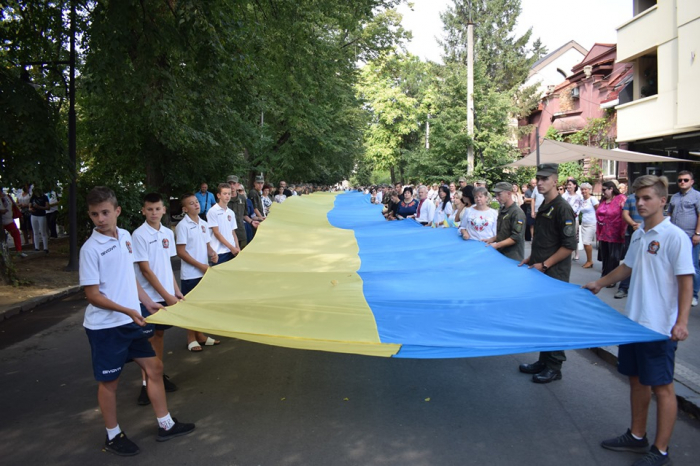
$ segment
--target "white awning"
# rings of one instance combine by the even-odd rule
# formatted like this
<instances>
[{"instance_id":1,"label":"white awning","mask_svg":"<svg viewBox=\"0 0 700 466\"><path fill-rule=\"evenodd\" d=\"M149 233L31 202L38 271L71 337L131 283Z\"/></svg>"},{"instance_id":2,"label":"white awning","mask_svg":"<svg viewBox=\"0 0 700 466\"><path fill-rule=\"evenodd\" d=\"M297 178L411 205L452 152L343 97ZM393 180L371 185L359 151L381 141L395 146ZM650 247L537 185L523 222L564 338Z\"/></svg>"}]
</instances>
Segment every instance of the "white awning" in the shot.
<instances>
[{"instance_id":1,"label":"white awning","mask_svg":"<svg viewBox=\"0 0 700 466\"><path fill-rule=\"evenodd\" d=\"M653 155L630 151L617 149L609 150L596 147L584 146L546 139L544 139L540 146L540 163L562 163L581 160L587 158L593 158L625 162L640 163L669 162L695 162L695 161L670 157ZM535 150L532 153L508 165L513 167L530 166L537 166L537 155Z\"/></svg>"}]
</instances>

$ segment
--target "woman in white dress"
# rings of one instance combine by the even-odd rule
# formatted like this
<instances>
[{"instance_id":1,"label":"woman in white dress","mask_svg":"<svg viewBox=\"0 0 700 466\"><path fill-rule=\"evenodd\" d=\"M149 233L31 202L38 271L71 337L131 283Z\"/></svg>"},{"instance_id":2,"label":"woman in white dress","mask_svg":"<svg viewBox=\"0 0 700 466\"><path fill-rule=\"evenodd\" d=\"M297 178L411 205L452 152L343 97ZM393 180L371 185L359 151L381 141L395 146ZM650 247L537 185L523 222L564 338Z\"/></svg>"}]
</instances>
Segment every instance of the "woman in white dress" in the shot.
<instances>
[{"instance_id":1,"label":"woman in white dress","mask_svg":"<svg viewBox=\"0 0 700 466\"><path fill-rule=\"evenodd\" d=\"M572 179L568 179L565 186L565 191L562 196L569 204L573 209L576 221L575 224L576 231L578 232L579 221L578 219L584 200L582 196L578 191L578 185L576 181ZM579 261L578 249L574 250L574 261Z\"/></svg>"},{"instance_id":2,"label":"woman in white dress","mask_svg":"<svg viewBox=\"0 0 700 466\"><path fill-rule=\"evenodd\" d=\"M440 228L445 227L445 220L453 213L453 206L450 197L450 189L443 185L438 190L439 201L436 207L433 219L432 226Z\"/></svg>"},{"instance_id":3,"label":"woman in white dress","mask_svg":"<svg viewBox=\"0 0 700 466\"><path fill-rule=\"evenodd\" d=\"M498 212L489 206L489 195L487 190L481 186L473 190L475 205L468 210L461 221L459 230L463 239L468 240L470 239L477 240L487 239L496 236L496 227Z\"/></svg>"},{"instance_id":4,"label":"woman in white dress","mask_svg":"<svg viewBox=\"0 0 700 466\"><path fill-rule=\"evenodd\" d=\"M593 258L592 249L596 239L596 227L597 223L596 216L596 210L599 203L598 199L591 195L592 185L588 183L582 183L581 190L583 201L581 212L582 216L581 221L581 241L585 250L587 259L582 268L593 268Z\"/></svg>"}]
</instances>

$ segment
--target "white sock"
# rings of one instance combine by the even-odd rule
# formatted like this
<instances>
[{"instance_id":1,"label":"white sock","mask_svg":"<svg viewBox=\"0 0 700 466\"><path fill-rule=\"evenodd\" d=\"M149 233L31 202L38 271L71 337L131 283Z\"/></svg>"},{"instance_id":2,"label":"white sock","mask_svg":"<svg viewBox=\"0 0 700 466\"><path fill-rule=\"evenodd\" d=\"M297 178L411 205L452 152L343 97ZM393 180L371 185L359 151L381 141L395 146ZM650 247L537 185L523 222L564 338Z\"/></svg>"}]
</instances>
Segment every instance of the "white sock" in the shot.
<instances>
[{"instance_id":1,"label":"white sock","mask_svg":"<svg viewBox=\"0 0 700 466\"><path fill-rule=\"evenodd\" d=\"M173 427L175 423L174 422L169 413L165 416L157 419L159 427L164 428L162 429L168 430Z\"/></svg>"},{"instance_id":2,"label":"white sock","mask_svg":"<svg viewBox=\"0 0 700 466\"><path fill-rule=\"evenodd\" d=\"M147 384L146 380L143 380L142 382L142 386L145 386L143 387L147 386Z\"/></svg>"},{"instance_id":3,"label":"white sock","mask_svg":"<svg viewBox=\"0 0 700 466\"><path fill-rule=\"evenodd\" d=\"M639 437L635 435L632 433L631 432L632 437L637 440L642 440L643 438L644 437Z\"/></svg>"},{"instance_id":4,"label":"white sock","mask_svg":"<svg viewBox=\"0 0 700 466\"><path fill-rule=\"evenodd\" d=\"M662 454L664 456L668 455L667 454L667 451L661 451L661 450L657 448L657 449L661 455Z\"/></svg>"},{"instance_id":5,"label":"white sock","mask_svg":"<svg viewBox=\"0 0 700 466\"><path fill-rule=\"evenodd\" d=\"M110 441L114 439L121 431L120 427L117 423L117 426L113 428L106 428L108 439Z\"/></svg>"}]
</instances>

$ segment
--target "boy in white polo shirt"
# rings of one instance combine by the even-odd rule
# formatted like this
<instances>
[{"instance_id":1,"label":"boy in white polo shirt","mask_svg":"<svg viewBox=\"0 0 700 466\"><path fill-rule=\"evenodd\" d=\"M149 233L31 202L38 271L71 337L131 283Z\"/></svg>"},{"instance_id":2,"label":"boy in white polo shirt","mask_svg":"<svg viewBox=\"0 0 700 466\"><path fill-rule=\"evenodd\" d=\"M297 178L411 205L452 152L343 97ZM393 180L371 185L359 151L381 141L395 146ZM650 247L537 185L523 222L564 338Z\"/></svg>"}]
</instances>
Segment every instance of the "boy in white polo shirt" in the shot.
<instances>
[{"instance_id":1,"label":"boy in white polo shirt","mask_svg":"<svg viewBox=\"0 0 700 466\"><path fill-rule=\"evenodd\" d=\"M644 222L633 234L623 263L609 274L584 286L595 294L610 284L619 282L631 275L630 287L625 310L629 318L670 338L660 341L620 345L618 356L618 371L629 377L631 400L632 422L625 434L602 442L600 446L615 451L629 451L647 454L632 465L666 465L672 463L668 454L668 446L677 414L677 403L673 386L674 362L677 342L685 340L688 335L687 325L693 294L693 277L695 272L691 257L692 245L686 233L672 223L663 213L668 197L668 182L665 177L646 175L636 179L633 184L638 212ZM657 425L655 443L650 448L646 435L647 416L652 390L657 399Z\"/></svg>"},{"instance_id":2,"label":"boy in white polo shirt","mask_svg":"<svg viewBox=\"0 0 700 466\"><path fill-rule=\"evenodd\" d=\"M234 232L237 227L237 223L234 212L228 208L228 203L231 198L231 188L228 183L222 183L218 185L217 200L217 204L210 208L207 214L207 222L212 234L211 237L211 247L218 255L218 260L217 264L221 264L227 262L240 252L237 237Z\"/></svg>"},{"instance_id":3,"label":"boy in white polo shirt","mask_svg":"<svg viewBox=\"0 0 700 466\"><path fill-rule=\"evenodd\" d=\"M131 456L140 453L138 446L127 438L117 422L116 392L119 376L126 362L133 360L145 371L148 381L147 388L159 425L157 440L163 441L193 432L195 424L180 423L169 415L163 383L163 367L142 329L146 324L139 309L141 300L150 312L163 307L152 301L138 283L135 276L132 238L128 232L117 227L117 220L121 211L114 193L107 187L96 187L87 195L88 213L95 226L92 235L81 248L79 269L80 281L89 304L86 310L84 324L91 347L94 376L98 382L98 401L107 431L104 449L121 456Z\"/></svg>"},{"instance_id":4,"label":"boy in white polo shirt","mask_svg":"<svg viewBox=\"0 0 700 466\"><path fill-rule=\"evenodd\" d=\"M212 248L210 244L210 233L207 222L199 217L200 205L194 193L186 193L181 198L182 211L186 214L176 227L176 248L177 254L181 259L181 290L183 295L187 295L200 281L209 268L209 263L218 263L218 255ZM220 342L199 332L187 330L187 349L192 352L198 352L202 351L201 345L209 346L221 344Z\"/></svg>"},{"instance_id":5,"label":"boy in white polo shirt","mask_svg":"<svg viewBox=\"0 0 700 466\"><path fill-rule=\"evenodd\" d=\"M165 212L165 206L159 193L149 193L144 198L142 213L147 220L132 233L136 276L140 285L151 300L165 306L173 305L183 298L174 276L171 263L171 257L176 256L174 234L170 229L161 224L161 219ZM156 324L149 324L144 328L144 332L148 337L159 360L163 361L164 331L173 326ZM142 371L142 387L137 401L139 405L146 405L150 404L146 387L147 383L146 374ZM177 386L164 374L163 381L166 392L173 392L177 390ZM151 314L141 302L141 311L144 319Z\"/></svg>"}]
</instances>

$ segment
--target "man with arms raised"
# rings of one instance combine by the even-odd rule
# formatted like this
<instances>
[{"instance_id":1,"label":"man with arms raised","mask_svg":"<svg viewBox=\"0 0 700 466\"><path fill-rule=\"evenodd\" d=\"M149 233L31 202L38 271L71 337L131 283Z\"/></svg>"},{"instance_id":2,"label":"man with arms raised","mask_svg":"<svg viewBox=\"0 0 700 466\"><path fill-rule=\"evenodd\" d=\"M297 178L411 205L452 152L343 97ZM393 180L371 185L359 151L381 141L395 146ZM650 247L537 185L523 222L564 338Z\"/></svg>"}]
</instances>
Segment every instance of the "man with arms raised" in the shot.
<instances>
[{"instance_id":1,"label":"man with arms raised","mask_svg":"<svg viewBox=\"0 0 700 466\"><path fill-rule=\"evenodd\" d=\"M648 175L636 178L633 185L637 202L637 210L644 223L634 232L623 263L609 274L584 286L596 294L603 288L632 276L625 311L629 318L644 326L669 337L666 340L620 345L618 355L618 371L629 377L631 408L631 426L624 435L601 442L601 446L609 450L647 453L632 466L671 464L668 447L677 413L677 402L673 386L674 360L677 343L688 338L687 326L693 290L694 267L690 257L691 244L685 232L673 224L663 213L668 195L668 181L663 177ZM657 397L657 423L655 443L650 448L646 435L647 417L652 391Z\"/></svg>"}]
</instances>

